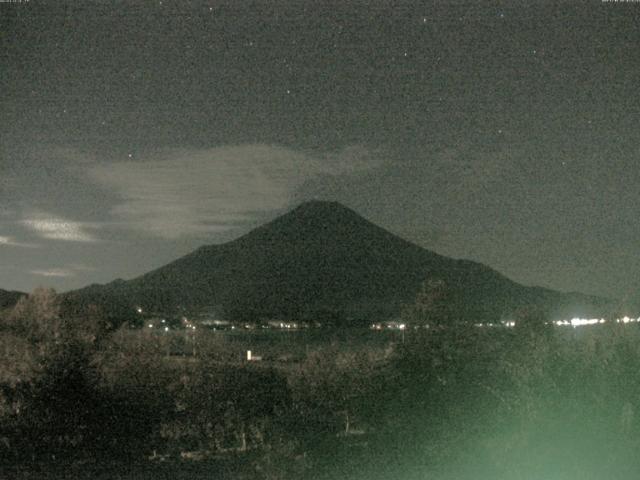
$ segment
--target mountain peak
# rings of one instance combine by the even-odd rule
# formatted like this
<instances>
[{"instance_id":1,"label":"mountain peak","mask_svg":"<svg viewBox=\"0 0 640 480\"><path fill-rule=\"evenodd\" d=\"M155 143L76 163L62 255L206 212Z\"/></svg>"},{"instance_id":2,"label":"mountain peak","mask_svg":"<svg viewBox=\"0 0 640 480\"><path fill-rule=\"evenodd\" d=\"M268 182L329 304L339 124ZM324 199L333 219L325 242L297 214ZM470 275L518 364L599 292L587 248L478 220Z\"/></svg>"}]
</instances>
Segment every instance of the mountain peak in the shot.
<instances>
[{"instance_id":1,"label":"mountain peak","mask_svg":"<svg viewBox=\"0 0 640 480\"><path fill-rule=\"evenodd\" d=\"M351 215L359 216L357 213L337 201L315 200L310 200L302 203L289 212L293 214L311 214L315 215L330 214L342 214L347 213Z\"/></svg>"},{"instance_id":2,"label":"mountain peak","mask_svg":"<svg viewBox=\"0 0 640 480\"><path fill-rule=\"evenodd\" d=\"M272 240L274 235L280 237L285 237L289 239L297 238L306 241L317 241L319 237L330 239L331 235L360 237L369 233L371 229L382 230L374 225L354 211L338 202L330 201L311 200L302 203L288 212L248 234L246 238L256 240L256 233L258 236L267 235Z\"/></svg>"}]
</instances>

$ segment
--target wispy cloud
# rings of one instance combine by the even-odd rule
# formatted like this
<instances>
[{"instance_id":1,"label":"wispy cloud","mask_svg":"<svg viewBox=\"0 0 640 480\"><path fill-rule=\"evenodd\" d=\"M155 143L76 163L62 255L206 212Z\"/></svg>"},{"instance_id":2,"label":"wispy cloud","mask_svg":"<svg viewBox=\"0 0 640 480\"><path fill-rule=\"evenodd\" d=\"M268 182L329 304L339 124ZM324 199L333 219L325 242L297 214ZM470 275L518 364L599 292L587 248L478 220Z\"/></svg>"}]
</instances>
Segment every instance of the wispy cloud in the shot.
<instances>
[{"instance_id":1,"label":"wispy cloud","mask_svg":"<svg viewBox=\"0 0 640 480\"><path fill-rule=\"evenodd\" d=\"M18 241L14 238L9 236L0 236L0 246L20 247L23 248L37 248L38 245L30 243L22 242Z\"/></svg>"},{"instance_id":2,"label":"wispy cloud","mask_svg":"<svg viewBox=\"0 0 640 480\"><path fill-rule=\"evenodd\" d=\"M37 214L20 222L41 237L45 239L75 242L94 242L98 240L97 238L86 230L87 224L73 221L46 214Z\"/></svg>"},{"instance_id":3,"label":"wispy cloud","mask_svg":"<svg viewBox=\"0 0 640 480\"><path fill-rule=\"evenodd\" d=\"M40 276L49 277L60 277L58 278L75 277L79 273L92 271L96 270L92 267L90 267L83 264L71 264L65 267L61 268L35 269L30 271L31 274Z\"/></svg>"},{"instance_id":4,"label":"wispy cloud","mask_svg":"<svg viewBox=\"0 0 640 480\"><path fill-rule=\"evenodd\" d=\"M58 268L50 268L52 269L38 270L38 269L30 271L31 274L40 276L49 277L71 277L76 275L76 272L68 269Z\"/></svg>"},{"instance_id":5,"label":"wispy cloud","mask_svg":"<svg viewBox=\"0 0 640 480\"><path fill-rule=\"evenodd\" d=\"M264 145L245 145L213 148L205 150L169 150L145 160L93 165L88 168L89 176L101 186L116 192L122 201L111 209L112 215L134 229L168 239L222 231L252 219L255 212L279 209L287 205L295 189L311 178L321 175L339 175L367 167L372 157L365 148L353 147L333 155L316 156L283 147Z\"/></svg>"}]
</instances>

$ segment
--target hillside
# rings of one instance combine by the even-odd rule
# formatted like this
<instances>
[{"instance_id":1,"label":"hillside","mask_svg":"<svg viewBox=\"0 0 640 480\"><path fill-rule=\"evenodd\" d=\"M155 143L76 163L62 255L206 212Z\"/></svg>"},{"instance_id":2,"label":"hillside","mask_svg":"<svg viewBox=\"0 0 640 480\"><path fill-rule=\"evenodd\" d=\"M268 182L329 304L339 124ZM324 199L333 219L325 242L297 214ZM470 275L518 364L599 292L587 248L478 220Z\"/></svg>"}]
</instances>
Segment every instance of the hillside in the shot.
<instances>
[{"instance_id":1,"label":"hillside","mask_svg":"<svg viewBox=\"0 0 640 480\"><path fill-rule=\"evenodd\" d=\"M173 311L179 306L187 307L218 306L229 319L289 318L317 320L342 324L362 324L395 316L404 303L412 302L422 283L428 279L444 280L451 302L450 308L458 315L476 321L506 318L522 307L535 305L557 315L598 314L605 303L602 299L575 294L568 295L541 288L522 286L491 269L476 262L447 258L408 242L375 225L338 203L313 201L306 203L237 239L224 244L205 246L169 264L129 281L119 280L103 286L95 285L69 294L67 298L84 303L91 302L131 310L135 304L151 310Z\"/></svg>"}]
</instances>

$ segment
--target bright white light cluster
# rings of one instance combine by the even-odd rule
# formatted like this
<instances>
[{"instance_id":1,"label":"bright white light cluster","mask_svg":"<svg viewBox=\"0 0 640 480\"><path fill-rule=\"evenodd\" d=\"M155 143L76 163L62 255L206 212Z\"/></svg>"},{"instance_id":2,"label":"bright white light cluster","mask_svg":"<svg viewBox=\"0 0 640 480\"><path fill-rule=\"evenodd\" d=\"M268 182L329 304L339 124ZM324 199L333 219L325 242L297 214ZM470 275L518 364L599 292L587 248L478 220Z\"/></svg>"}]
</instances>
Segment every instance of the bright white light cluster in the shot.
<instances>
[{"instance_id":1,"label":"bright white light cluster","mask_svg":"<svg viewBox=\"0 0 640 480\"><path fill-rule=\"evenodd\" d=\"M504 327L514 327L515 325L515 321L503 321L500 323L473 323L474 327L483 328Z\"/></svg>"},{"instance_id":2,"label":"bright white light cluster","mask_svg":"<svg viewBox=\"0 0 640 480\"><path fill-rule=\"evenodd\" d=\"M623 324L630 323L635 323L640 322L640 317L636 318L631 318L627 316L624 317L616 320L616 323L625 323Z\"/></svg>"},{"instance_id":3,"label":"bright white light cluster","mask_svg":"<svg viewBox=\"0 0 640 480\"><path fill-rule=\"evenodd\" d=\"M551 324L557 326L572 326L570 327L588 326L607 323L608 320L601 318L591 318L591 319L575 317L569 320L564 319L547 322L547 324ZM500 323L475 323L474 326L479 328L496 327L506 327L508 328L515 327L516 321L503 321ZM616 323L621 323L625 324L632 323L640 323L640 317L636 318L626 316L613 321Z\"/></svg>"},{"instance_id":4,"label":"bright white light cluster","mask_svg":"<svg viewBox=\"0 0 640 480\"><path fill-rule=\"evenodd\" d=\"M561 327L566 326L574 327L589 326L608 323L620 323L624 324L635 323L640 323L640 317L637 318L625 316L611 321L604 318L583 318L575 317L569 320L566 319L544 322L548 325L552 325ZM393 329L398 329L403 330L409 328L417 329L421 327L402 324L398 324L393 322L388 325L381 323L373 323L370 328L374 330ZM501 327L512 328L516 326L516 321L512 320L504 320L499 323L474 323L473 326L477 328L488 328ZM429 328L429 325L424 325L423 328Z\"/></svg>"},{"instance_id":5,"label":"bright white light cluster","mask_svg":"<svg viewBox=\"0 0 640 480\"><path fill-rule=\"evenodd\" d=\"M587 319L581 318L573 318L570 320L558 320L551 323L557 326L573 326L571 327L585 326L608 323L608 321L603 318L598 319L598 318ZM621 323L625 324L630 323L636 323L640 322L640 317L636 318L631 318L627 316L615 320L615 323Z\"/></svg>"},{"instance_id":6,"label":"bright white light cluster","mask_svg":"<svg viewBox=\"0 0 640 480\"><path fill-rule=\"evenodd\" d=\"M556 326L570 326L575 327L589 325L601 324L606 322L605 319L601 318L600 319L596 318L589 319L579 318L575 317L570 320L560 320L553 322Z\"/></svg>"}]
</instances>

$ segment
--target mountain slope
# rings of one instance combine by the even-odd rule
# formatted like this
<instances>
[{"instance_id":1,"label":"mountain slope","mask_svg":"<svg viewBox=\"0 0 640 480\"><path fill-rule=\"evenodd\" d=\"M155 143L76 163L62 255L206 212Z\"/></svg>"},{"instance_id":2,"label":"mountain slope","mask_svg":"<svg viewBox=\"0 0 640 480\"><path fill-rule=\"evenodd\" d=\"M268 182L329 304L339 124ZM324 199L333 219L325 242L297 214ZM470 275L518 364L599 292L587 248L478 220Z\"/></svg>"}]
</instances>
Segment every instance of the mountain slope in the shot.
<instances>
[{"instance_id":1,"label":"mountain slope","mask_svg":"<svg viewBox=\"0 0 640 480\"><path fill-rule=\"evenodd\" d=\"M281 318L314 319L345 324L360 324L395 316L404 303L412 302L423 281L432 278L444 280L455 314L476 319L496 319L512 315L518 308L534 304L557 312L582 306L592 309L599 299L579 295L571 297L550 290L521 286L493 270L475 262L447 258L408 242L371 223L344 206L333 202L309 202L235 240L221 245L205 246L165 266L129 281L118 281L102 286L94 286L72 293L75 298L98 303L141 305L147 309L173 311L177 306L194 307L213 305L221 307L229 319Z\"/></svg>"}]
</instances>

